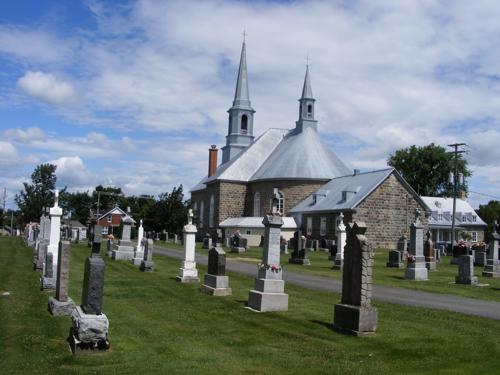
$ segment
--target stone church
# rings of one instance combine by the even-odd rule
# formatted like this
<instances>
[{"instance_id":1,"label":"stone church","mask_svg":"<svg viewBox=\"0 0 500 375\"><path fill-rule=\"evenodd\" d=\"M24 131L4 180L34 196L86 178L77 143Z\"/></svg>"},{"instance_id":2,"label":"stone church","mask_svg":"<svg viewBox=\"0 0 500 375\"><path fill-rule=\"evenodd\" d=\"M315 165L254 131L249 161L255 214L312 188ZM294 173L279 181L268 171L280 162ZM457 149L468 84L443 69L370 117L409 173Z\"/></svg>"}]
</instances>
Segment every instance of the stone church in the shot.
<instances>
[{"instance_id":1,"label":"stone church","mask_svg":"<svg viewBox=\"0 0 500 375\"><path fill-rule=\"evenodd\" d=\"M309 197L313 196L334 179L355 174L334 152L323 143L318 132L318 122L315 118L315 100L313 95L308 66L307 66L301 96L299 100L298 117L294 127L290 129L270 128L258 137L253 136L253 128L255 111L251 104L249 92L246 57L246 45L243 41L235 94L233 104L229 110L228 133L226 137L226 144L222 149L222 162L217 166L218 150L214 144L209 150L208 174L191 191L191 205L196 214L198 230L198 240L207 233L216 234L220 223L229 217L262 217L270 210L271 198L274 188L278 189L279 197L279 210L283 216L294 216L296 222L306 230L302 210L294 208ZM427 206L399 175L392 183L405 192L405 215L409 215L410 207L419 207L424 211L428 211ZM376 222L367 222L368 227L380 224L384 217L380 217ZM321 238L319 230L310 231L311 236ZM342 211L334 208L330 212L334 217ZM328 236L334 236L335 228L327 232ZM380 206L388 202L381 199ZM394 213L401 212L398 206ZM383 240L380 244L386 245L387 241ZM395 221L403 219L396 216Z\"/></svg>"}]
</instances>

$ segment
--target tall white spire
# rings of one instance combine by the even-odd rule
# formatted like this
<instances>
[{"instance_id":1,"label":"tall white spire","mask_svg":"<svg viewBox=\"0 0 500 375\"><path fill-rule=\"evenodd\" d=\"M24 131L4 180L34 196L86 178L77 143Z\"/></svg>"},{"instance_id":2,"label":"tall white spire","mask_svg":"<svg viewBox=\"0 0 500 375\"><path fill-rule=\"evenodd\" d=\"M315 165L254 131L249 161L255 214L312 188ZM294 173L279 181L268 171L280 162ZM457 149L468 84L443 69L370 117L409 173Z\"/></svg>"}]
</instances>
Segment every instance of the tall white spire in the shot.
<instances>
[{"instance_id":1,"label":"tall white spire","mask_svg":"<svg viewBox=\"0 0 500 375\"><path fill-rule=\"evenodd\" d=\"M307 65L306 68L306 70L304 82L301 99L314 99L311 86L309 75L309 65Z\"/></svg>"},{"instance_id":2,"label":"tall white spire","mask_svg":"<svg viewBox=\"0 0 500 375\"><path fill-rule=\"evenodd\" d=\"M233 104L233 107L242 107L251 108L251 105L249 96L248 77L246 57L246 43L243 39L240 61L237 82Z\"/></svg>"}]
</instances>

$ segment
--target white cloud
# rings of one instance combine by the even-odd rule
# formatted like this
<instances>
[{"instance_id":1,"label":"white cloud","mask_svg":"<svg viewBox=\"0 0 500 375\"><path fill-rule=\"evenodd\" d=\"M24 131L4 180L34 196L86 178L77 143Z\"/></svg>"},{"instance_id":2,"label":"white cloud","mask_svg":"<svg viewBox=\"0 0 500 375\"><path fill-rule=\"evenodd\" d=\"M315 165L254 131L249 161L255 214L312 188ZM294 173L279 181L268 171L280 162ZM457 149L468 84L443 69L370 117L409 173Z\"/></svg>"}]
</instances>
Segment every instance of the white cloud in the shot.
<instances>
[{"instance_id":1,"label":"white cloud","mask_svg":"<svg viewBox=\"0 0 500 375\"><path fill-rule=\"evenodd\" d=\"M25 143L29 143L35 141L42 141L46 139L46 135L43 130L38 127L30 127L25 130L17 128L8 129L2 133L4 137L13 141Z\"/></svg>"},{"instance_id":2,"label":"white cloud","mask_svg":"<svg viewBox=\"0 0 500 375\"><path fill-rule=\"evenodd\" d=\"M0 164L8 164L13 160L14 160L18 157L18 153L16 148L12 143L3 141L0 141Z\"/></svg>"},{"instance_id":3,"label":"white cloud","mask_svg":"<svg viewBox=\"0 0 500 375\"><path fill-rule=\"evenodd\" d=\"M95 186L93 183L95 179L85 165L82 159L78 156L64 156L49 162L57 166L56 170L57 182L59 186L63 186L67 185L74 188L79 187Z\"/></svg>"},{"instance_id":4,"label":"white cloud","mask_svg":"<svg viewBox=\"0 0 500 375\"><path fill-rule=\"evenodd\" d=\"M75 87L69 82L56 78L53 74L40 72L41 71L28 71L17 81L17 87L29 95L46 102L50 104L59 105L69 104L75 102L78 96Z\"/></svg>"}]
</instances>

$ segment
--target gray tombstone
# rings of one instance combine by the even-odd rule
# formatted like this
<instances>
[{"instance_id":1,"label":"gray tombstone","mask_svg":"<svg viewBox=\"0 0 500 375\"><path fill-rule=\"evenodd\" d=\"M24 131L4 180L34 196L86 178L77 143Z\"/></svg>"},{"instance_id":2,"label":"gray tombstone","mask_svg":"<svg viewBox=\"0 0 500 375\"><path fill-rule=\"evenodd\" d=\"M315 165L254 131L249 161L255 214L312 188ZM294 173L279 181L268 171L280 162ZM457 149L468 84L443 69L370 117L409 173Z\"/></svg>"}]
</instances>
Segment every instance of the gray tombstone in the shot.
<instances>
[{"instance_id":1,"label":"gray tombstone","mask_svg":"<svg viewBox=\"0 0 500 375\"><path fill-rule=\"evenodd\" d=\"M455 277L455 283L458 284L474 285L478 284L478 279L474 276L474 272L473 257L470 255L461 255L459 259L458 276Z\"/></svg>"},{"instance_id":2,"label":"gray tombstone","mask_svg":"<svg viewBox=\"0 0 500 375\"><path fill-rule=\"evenodd\" d=\"M401 252L403 254L406 250L407 252L408 244L406 235L403 234L398 241L398 243L397 250Z\"/></svg>"},{"instance_id":3,"label":"gray tombstone","mask_svg":"<svg viewBox=\"0 0 500 375\"><path fill-rule=\"evenodd\" d=\"M427 268L429 272L436 271L436 260L434 256L434 249L431 232L428 230L426 234L426 239L424 243L424 252L426 268Z\"/></svg>"},{"instance_id":4,"label":"gray tombstone","mask_svg":"<svg viewBox=\"0 0 500 375\"><path fill-rule=\"evenodd\" d=\"M410 228L410 252L411 254L408 258L405 276L407 280L423 281L428 279L428 271L426 267L424 254L423 253L423 226L419 220L420 210L416 208L415 213L415 221Z\"/></svg>"},{"instance_id":5,"label":"gray tombstone","mask_svg":"<svg viewBox=\"0 0 500 375\"><path fill-rule=\"evenodd\" d=\"M311 264L309 259L307 256L307 250L305 247L305 239L302 235L302 231L296 231L294 234L293 244L294 250L292 251L291 258L289 258L289 263L294 264L309 265Z\"/></svg>"},{"instance_id":6,"label":"gray tombstone","mask_svg":"<svg viewBox=\"0 0 500 375\"><path fill-rule=\"evenodd\" d=\"M229 285L229 277L225 275L226 257L225 252L219 247L213 247L208 253L208 273L204 277L204 282L201 287L201 291L206 294L217 296L224 296L231 295L232 291Z\"/></svg>"},{"instance_id":7,"label":"gray tombstone","mask_svg":"<svg viewBox=\"0 0 500 375\"><path fill-rule=\"evenodd\" d=\"M211 249L212 247L212 240L208 232L204 237L202 247L204 249Z\"/></svg>"},{"instance_id":8,"label":"gray tombstone","mask_svg":"<svg viewBox=\"0 0 500 375\"><path fill-rule=\"evenodd\" d=\"M101 257L100 252L101 238L101 227L97 224L93 229L92 248L91 256L86 259L82 295L82 305L75 308L72 313L72 324L68 341L73 354L75 354L86 351L91 352L103 351L109 349L108 333L109 327L109 322L106 316L102 311L102 299L104 283L104 277L105 263Z\"/></svg>"},{"instance_id":9,"label":"gray tombstone","mask_svg":"<svg viewBox=\"0 0 500 375\"><path fill-rule=\"evenodd\" d=\"M483 267L487 264L487 255L485 251L482 251L476 250L474 256L474 266L478 266Z\"/></svg>"},{"instance_id":10,"label":"gray tombstone","mask_svg":"<svg viewBox=\"0 0 500 375\"><path fill-rule=\"evenodd\" d=\"M48 307L51 314L55 316L70 316L76 306L73 300L68 296L69 280L70 244L68 241L60 241L58 250L59 256L59 260L57 268L56 295L49 298Z\"/></svg>"},{"instance_id":11,"label":"gray tombstone","mask_svg":"<svg viewBox=\"0 0 500 375\"><path fill-rule=\"evenodd\" d=\"M36 254L34 262L34 270L39 272L43 274L45 259L47 252L48 243L44 240L43 239L39 239L36 248Z\"/></svg>"},{"instance_id":12,"label":"gray tombstone","mask_svg":"<svg viewBox=\"0 0 500 375\"><path fill-rule=\"evenodd\" d=\"M247 243L246 239L242 237L239 233L235 233L231 238L231 252L234 253L242 253L246 251Z\"/></svg>"},{"instance_id":13,"label":"gray tombstone","mask_svg":"<svg viewBox=\"0 0 500 375\"><path fill-rule=\"evenodd\" d=\"M334 310L334 329L344 333L353 334L357 336L371 334L375 332L377 327L378 317L377 309L371 306L372 288L372 276L374 260L374 255L372 247L365 236L366 226L363 222L355 222L347 224L347 241L345 249L345 254L343 270L342 291L342 298L341 303L335 305Z\"/></svg>"},{"instance_id":14,"label":"gray tombstone","mask_svg":"<svg viewBox=\"0 0 500 375\"><path fill-rule=\"evenodd\" d=\"M288 311L288 294L284 293L284 282L282 279L282 268L280 262L280 246L281 228L283 224L282 218L276 213L264 217L263 223L265 227L264 243L262 261L259 268L254 288L249 294L248 307L254 310L263 312L270 311ZM275 212L274 205L277 198L273 198L273 212Z\"/></svg>"},{"instance_id":15,"label":"gray tombstone","mask_svg":"<svg viewBox=\"0 0 500 375\"><path fill-rule=\"evenodd\" d=\"M404 264L402 258L402 254L400 251L396 250L390 250L388 254L389 254L389 260L386 264L386 267L391 268L404 268Z\"/></svg>"},{"instance_id":16,"label":"gray tombstone","mask_svg":"<svg viewBox=\"0 0 500 375\"><path fill-rule=\"evenodd\" d=\"M132 260L134 257L134 247L131 241L131 228L133 221L128 215L122 220L121 229L121 237L118 242L118 246L116 250L112 250L112 259L117 260Z\"/></svg>"},{"instance_id":17,"label":"gray tombstone","mask_svg":"<svg viewBox=\"0 0 500 375\"><path fill-rule=\"evenodd\" d=\"M491 240L490 240L488 252L487 263L482 274L483 277L487 277L500 278L500 271L499 250L499 246L500 236L497 232L498 228L497 222L495 221Z\"/></svg>"},{"instance_id":18,"label":"gray tombstone","mask_svg":"<svg viewBox=\"0 0 500 375\"><path fill-rule=\"evenodd\" d=\"M152 259L153 253L153 246L154 244L152 239L144 239L142 240L144 251L143 259L140 265L139 269L144 272L152 272L154 268L154 263Z\"/></svg>"},{"instance_id":19,"label":"gray tombstone","mask_svg":"<svg viewBox=\"0 0 500 375\"><path fill-rule=\"evenodd\" d=\"M54 274L53 253L47 251L44 266L44 275L41 277L40 282L41 290L54 290L56 287L56 278Z\"/></svg>"}]
</instances>

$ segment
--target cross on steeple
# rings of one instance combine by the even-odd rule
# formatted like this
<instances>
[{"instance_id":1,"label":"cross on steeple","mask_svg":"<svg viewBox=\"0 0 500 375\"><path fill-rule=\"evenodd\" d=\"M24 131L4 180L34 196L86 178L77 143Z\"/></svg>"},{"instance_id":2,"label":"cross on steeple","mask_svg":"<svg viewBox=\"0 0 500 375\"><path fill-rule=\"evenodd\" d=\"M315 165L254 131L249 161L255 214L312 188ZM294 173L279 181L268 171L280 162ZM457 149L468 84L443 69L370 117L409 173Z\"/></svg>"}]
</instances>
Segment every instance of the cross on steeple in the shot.
<instances>
[{"instance_id":1,"label":"cross on steeple","mask_svg":"<svg viewBox=\"0 0 500 375\"><path fill-rule=\"evenodd\" d=\"M247 41L246 40L246 36L249 34L247 34L245 28L242 33L243 37L243 42Z\"/></svg>"},{"instance_id":2,"label":"cross on steeple","mask_svg":"<svg viewBox=\"0 0 500 375\"><path fill-rule=\"evenodd\" d=\"M306 57L306 67L309 67L311 60L308 54Z\"/></svg>"}]
</instances>

